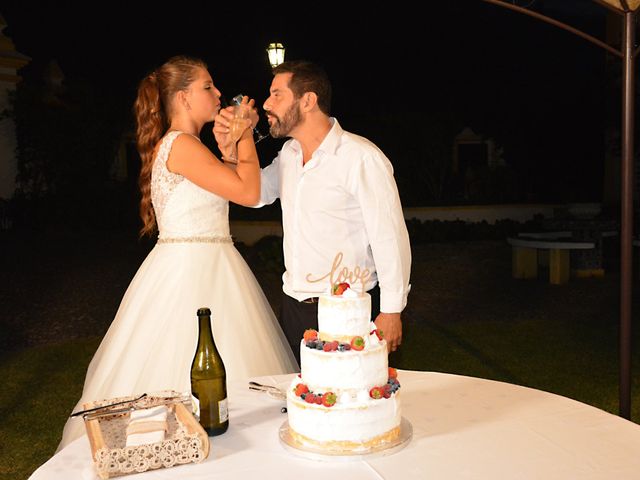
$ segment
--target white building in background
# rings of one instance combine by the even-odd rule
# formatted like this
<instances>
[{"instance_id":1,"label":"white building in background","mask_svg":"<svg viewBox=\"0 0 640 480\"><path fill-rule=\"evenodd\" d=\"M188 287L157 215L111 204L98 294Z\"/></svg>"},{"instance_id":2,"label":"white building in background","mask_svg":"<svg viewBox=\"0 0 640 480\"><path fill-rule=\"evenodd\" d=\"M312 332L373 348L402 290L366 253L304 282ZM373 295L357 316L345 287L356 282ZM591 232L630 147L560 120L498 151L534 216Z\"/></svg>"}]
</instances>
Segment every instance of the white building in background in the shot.
<instances>
[{"instance_id":1,"label":"white building in background","mask_svg":"<svg viewBox=\"0 0 640 480\"><path fill-rule=\"evenodd\" d=\"M10 91L14 90L20 78L17 74L18 70L28 64L31 59L16 51L12 41L2 33L7 24L0 14L0 114L10 106L8 97ZM16 186L17 162L15 152L16 145L15 126L12 119L0 116L0 199L7 199L13 196Z\"/></svg>"}]
</instances>

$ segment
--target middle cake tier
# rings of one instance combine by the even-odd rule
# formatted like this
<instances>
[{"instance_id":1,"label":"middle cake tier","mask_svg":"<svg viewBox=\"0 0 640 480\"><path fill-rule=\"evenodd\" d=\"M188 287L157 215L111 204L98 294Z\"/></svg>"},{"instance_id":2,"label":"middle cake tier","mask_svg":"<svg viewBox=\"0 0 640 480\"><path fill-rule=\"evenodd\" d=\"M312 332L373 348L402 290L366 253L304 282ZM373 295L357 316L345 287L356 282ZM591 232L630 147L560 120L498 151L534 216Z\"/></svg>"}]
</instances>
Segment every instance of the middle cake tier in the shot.
<instances>
[{"instance_id":1,"label":"middle cake tier","mask_svg":"<svg viewBox=\"0 0 640 480\"><path fill-rule=\"evenodd\" d=\"M388 354L385 340L359 351L353 350L340 352L334 351L327 352L306 347L303 340L300 345L301 363L301 379L312 391L332 391L337 393L346 391L355 394L360 390L369 390L374 387L386 384L388 379Z\"/></svg>"}]
</instances>

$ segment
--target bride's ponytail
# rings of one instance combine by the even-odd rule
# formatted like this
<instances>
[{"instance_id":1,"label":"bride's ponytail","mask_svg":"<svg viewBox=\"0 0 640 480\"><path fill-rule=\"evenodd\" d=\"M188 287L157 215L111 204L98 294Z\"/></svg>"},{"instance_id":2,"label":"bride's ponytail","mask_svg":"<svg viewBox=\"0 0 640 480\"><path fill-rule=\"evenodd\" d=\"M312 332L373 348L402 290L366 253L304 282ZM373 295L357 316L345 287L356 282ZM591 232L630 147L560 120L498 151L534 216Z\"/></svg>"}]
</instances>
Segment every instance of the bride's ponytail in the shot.
<instances>
[{"instance_id":1,"label":"bride's ponytail","mask_svg":"<svg viewBox=\"0 0 640 480\"><path fill-rule=\"evenodd\" d=\"M201 59L185 56L174 56L142 80L138 88L138 93L134 105L134 111L136 122L136 134L137 146L141 159L141 166L139 178L139 185L141 193L140 212L143 225L140 231L141 236L153 234L157 227L157 222L151 199L151 177L154 159L154 148L170 126L172 101L178 91L186 91L197 76L198 69L207 69L207 65Z\"/></svg>"},{"instance_id":2,"label":"bride's ponytail","mask_svg":"<svg viewBox=\"0 0 640 480\"><path fill-rule=\"evenodd\" d=\"M137 97L134 104L134 110L136 122L136 136L137 146L141 159L141 167L139 177L139 187L141 192L140 213L143 225L140 231L141 236L152 234L156 229L156 219L151 200L151 175L153 164L153 153L155 146L168 127L166 116L161 104L161 98L158 84L157 73L154 71L143 79L140 83Z\"/></svg>"}]
</instances>

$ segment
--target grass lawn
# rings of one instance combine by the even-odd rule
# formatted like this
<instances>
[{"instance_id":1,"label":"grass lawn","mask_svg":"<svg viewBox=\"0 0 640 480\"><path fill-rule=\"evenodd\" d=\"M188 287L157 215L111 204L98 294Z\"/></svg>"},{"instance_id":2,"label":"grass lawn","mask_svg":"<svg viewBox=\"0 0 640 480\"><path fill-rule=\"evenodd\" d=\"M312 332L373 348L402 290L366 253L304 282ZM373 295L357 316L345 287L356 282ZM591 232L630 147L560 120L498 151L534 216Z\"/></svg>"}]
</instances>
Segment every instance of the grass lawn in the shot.
<instances>
[{"instance_id":1,"label":"grass lawn","mask_svg":"<svg viewBox=\"0 0 640 480\"><path fill-rule=\"evenodd\" d=\"M0 479L26 479L36 468L47 460L54 452L60 439L65 419L81 394L87 366L99 343L99 337L90 339L77 339L58 344L38 346L4 355L0 361L0 376L3 380L3 387L0 391Z\"/></svg>"}]
</instances>

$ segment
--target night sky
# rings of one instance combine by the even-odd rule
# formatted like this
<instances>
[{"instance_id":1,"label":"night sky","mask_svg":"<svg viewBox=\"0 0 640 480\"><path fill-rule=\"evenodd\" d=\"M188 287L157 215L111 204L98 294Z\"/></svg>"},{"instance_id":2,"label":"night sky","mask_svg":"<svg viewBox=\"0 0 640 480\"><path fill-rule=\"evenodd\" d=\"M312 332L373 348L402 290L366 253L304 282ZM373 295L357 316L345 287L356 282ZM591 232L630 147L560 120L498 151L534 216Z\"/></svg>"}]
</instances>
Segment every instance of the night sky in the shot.
<instances>
[{"instance_id":1,"label":"night sky","mask_svg":"<svg viewBox=\"0 0 640 480\"><path fill-rule=\"evenodd\" d=\"M146 8L111 2L82 2L72 8L62 1L43 6L23 0L4 2L0 10L9 26L3 32L11 37L18 51L33 58L31 65L22 70L22 76L39 75L48 61L55 57L67 78L90 82L106 95L121 98L124 104L133 102L136 85L143 75L173 54L185 53L202 57L209 65L215 83L229 97L241 91L256 98L260 106L268 94L271 75L264 49L270 41L282 41L287 49L287 59L309 59L324 65L334 86L333 112L345 128L366 136L387 151L395 152L393 141L422 143L424 133L447 135L465 125L503 145L505 161L531 180L540 200L570 200L563 186L583 175L586 188L573 192L580 197L601 195L605 117L619 103L620 93L605 82L605 51L569 33L520 14L477 0L454 0L424 3L429 13L418 15L409 2L396 2L383 7L368 7L356 15L342 10L339 3L262 4L258 7L233 3L181 3L163 10L151 4ZM604 39L606 9L588 0L536 0L532 8ZM414 134L408 137L381 127L380 116L405 113ZM557 185L549 186L548 177L553 177ZM396 165L403 160L389 156ZM533 3L519 0L518 5ZM392 128L402 128L397 121Z\"/></svg>"}]
</instances>

